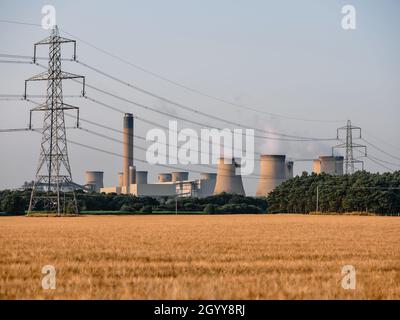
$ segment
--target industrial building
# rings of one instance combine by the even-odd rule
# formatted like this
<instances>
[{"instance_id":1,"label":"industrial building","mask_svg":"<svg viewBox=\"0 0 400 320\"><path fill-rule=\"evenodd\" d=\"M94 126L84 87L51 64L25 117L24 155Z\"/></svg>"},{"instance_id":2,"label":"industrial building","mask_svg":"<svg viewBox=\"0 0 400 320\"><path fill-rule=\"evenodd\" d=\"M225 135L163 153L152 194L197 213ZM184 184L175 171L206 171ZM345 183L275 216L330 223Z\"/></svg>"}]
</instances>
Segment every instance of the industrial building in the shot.
<instances>
[{"instance_id":1,"label":"industrial building","mask_svg":"<svg viewBox=\"0 0 400 320\"><path fill-rule=\"evenodd\" d=\"M216 179L216 173L211 173L205 172L200 174L200 179L195 179L189 180L189 172L171 172L171 180L165 180L166 174L159 174L158 179L158 184L171 185L175 186L175 195L182 197L197 197L201 198L206 197L213 195L215 187Z\"/></svg>"},{"instance_id":2,"label":"industrial building","mask_svg":"<svg viewBox=\"0 0 400 320\"><path fill-rule=\"evenodd\" d=\"M200 174L200 179L189 179L189 173L185 171L165 172L158 174L156 183L148 183L148 171L137 171L133 161L134 135L134 119L132 114L127 113L124 117L123 122L124 145L123 170L118 173L118 182L116 186L106 187L103 186L103 172L99 171L86 171L86 185L90 186L90 190L107 193L128 194L139 196L164 197L172 196L187 197L206 197L224 192L245 195L242 179L241 175L236 173L236 169L240 167L237 159L220 157L218 163L217 173L204 172ZM293 161L286 161L286 155L261 155L260 162L261 166L260 171L260 175L256 196L265 196L283 182L288 179L293 178ZM331 172L343 172L343 158L335 157L334 166L332 170L332 163L328 161L327 157L321 157L314 165L314 169L319 171L323 170Z\"/></svg>"},{"instance_id":3,"label":"industrial building","mask_svg":"<svg viewBox=\"0 0 400 320\"><path fill-rule=\"evenodd\" d=\"M189 172L183 171L165 172L159 173L155 183L148 183L148 171L137 171L133 161L134 135L134 120L133 115L128 113L124 117L123 122L124 146L123 169L118 175L118 181L117 186L103 187L103 179L104 173L100 171L87 171L85 189L97 192L124 194L130 194L138 196L165 197L173 196L186 197L207 197L225 192L234 194L245 195L242 178L236 171L240 166L238 159L222 157L218 159L217 173L203 172L198 179L189 179ZM294 161L286 161L286 155L275 155L265 154L260 156L260 175L256 192L256 196L266 196L284 181L293 178ZM342 156L320 156L313 161L313 172L318 174L323 173L334 175L342 175L344 159Z\"/></svg>"},{"instance_id":4,"label":"industrial building","mask_svg":"<svg viewBox=\"0 0 400 320\"><path fill-rule=\"evenodd\" d=\"M342 156L321 156L317 159L313 160L313 172L317 174L326 173L326 174L335 175L343 175L343 167L344 157Z\"/></svg>"},{"instance_id":5,"label":"industrial building","mask_svg":"<svg viewBox=\"0 0 400 320\"><path fill-rule=\"evenodd\" d=\"M118 182L117 186L103 187L103 172L95 171L90 171L86 172L86 184L91 186L89 190L98 192L122 194L130 194L138 196L164 197L171 196L185 196L204 197L211 196L214 192L216 181L216 173L202 173L199 179L189 180L189 172L170 172L158 174L157 183L148 183L148 171L136 171L134 164L134 118L132 114L128 113L124 115L123 124L123 141L124 145L123 152L123 171L118 173ZM242 187L243 193L244 194L243 185Z\"/></svg>"}]
</instances>

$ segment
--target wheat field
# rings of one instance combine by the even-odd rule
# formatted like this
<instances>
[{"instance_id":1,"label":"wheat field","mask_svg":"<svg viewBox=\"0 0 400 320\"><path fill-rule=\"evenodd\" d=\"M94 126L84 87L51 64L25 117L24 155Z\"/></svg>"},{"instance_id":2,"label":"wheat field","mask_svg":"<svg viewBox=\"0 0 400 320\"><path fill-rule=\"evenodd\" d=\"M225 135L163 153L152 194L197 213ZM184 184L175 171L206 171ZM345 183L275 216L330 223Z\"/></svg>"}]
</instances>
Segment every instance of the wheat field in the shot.
<instances>
[{"instance_id":1,"label":"wheat field","mask_svg":"<svg viewBox=\"0 0 400 320\"><path fill-rule=\"evenodd\" d=\"M94 216L58 218L52 217L0 217L0 299L400 299L400 219L395 217L273 215L179 216L150 216ZM356 268L356 290L346 290L341 287L342 267L350 264ZM43 275L41 271L44 265L53 265L56 270L56 290L44 290L41 284Z\"/></svg>"}]
</instances>

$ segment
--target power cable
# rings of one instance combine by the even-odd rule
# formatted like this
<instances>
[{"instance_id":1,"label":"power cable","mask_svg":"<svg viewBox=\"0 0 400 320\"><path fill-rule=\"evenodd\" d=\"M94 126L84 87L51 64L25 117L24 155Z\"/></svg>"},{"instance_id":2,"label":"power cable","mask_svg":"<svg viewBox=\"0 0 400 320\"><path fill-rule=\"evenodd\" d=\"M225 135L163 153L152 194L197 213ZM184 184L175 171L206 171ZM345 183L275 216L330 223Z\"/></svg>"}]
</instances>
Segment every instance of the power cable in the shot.
<instances>
[{"instance_id":1,"label":"power cable","mask_svg":"<svg viewBox=\"0 0 400 320\"><path fill-rule=\"evenodd\" d=\"M218 121L243 128L247 128L248 126L243 125L240 123L232 121L200 111L199 108L194 108L161 96L150 91L137 86L120 79L105 72L97 68L91 66L83 62L76 60L76 62L89 69L106 77L124 85L130 88L150 96L157 99L180 108L187 111ZM262 129L258 128L255 128L256 131L268 134L292 138L306 139L319 140L325 140L327 139L322 139L306 137L299 136L286 134Z\"/></svg>"},{"instance_id":2,"label":"power cable","mask_svg":"<svg viewBox=\"0 0 400 320\"><path fill-rule=\"evenodd\" d=\"M368 141L363 138L360 139L362 140L366 143L372 147L388 156L389 156L395 159L400 160L400 157L395 156L389 153L375 145Z\"/></svg>"},{"instance_id":3,"label":"power cable","mask_svg":"<svg viewBox=\"0 0 400 320\"><path fill-rule=\"evenodd\" d=\"M199 90L180 83L142 67L129 61L92 44L73 34L72 34L61 28L59 28L62 32L74 38L88 46L102 53L119 61L154 77L171 84L210 99L230 105L237 108L250 110L250 111L274 117L277 117L290 120L304 121L309 122L318 122L331 123L344 122L344 120L337 120L315 119L309 119L297 117L288 116L280 114L268 112L266 111L240 104L203 92ZM29 23L12 20L0 20L0 22L5 23L10 23L23 25L36 26L41 26L38 24Z\"/></svg>"}]
</instances>

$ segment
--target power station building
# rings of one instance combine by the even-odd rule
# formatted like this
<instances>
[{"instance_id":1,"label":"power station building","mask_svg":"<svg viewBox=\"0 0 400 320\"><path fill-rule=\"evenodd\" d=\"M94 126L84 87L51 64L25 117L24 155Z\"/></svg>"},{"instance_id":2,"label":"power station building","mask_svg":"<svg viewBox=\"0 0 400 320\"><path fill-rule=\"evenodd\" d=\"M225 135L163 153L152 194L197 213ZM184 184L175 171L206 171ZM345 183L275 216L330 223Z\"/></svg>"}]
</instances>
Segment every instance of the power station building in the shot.
<instances>
[{"instance_id":1,"label":"power station building","mask_svg":"<svg viewBox=\"0 0 400 320\"><path fill-rule=\"evenodd\" d=\"M343 167L344 157L342 156L321 156L317 159L313 160L313 172L317 174L326 173L326 174L335 175L343 175Z\"/></svg>"},{"instance_id":2,"label":"power station building","mask_svg":"<svg viewBox=\"0 0 400 320\"><path fill-rule=\"evenodd\" d=\"M108 187L103 187L103 171L86 171L86 185L90 186L90 190L107 193L128 194L139 196L164 197L174 196L185 197L207 197L225 192L234 194L245 195L242 178L236 171L240 166L238 159L222 157L218 159L217 173L205 172L201 173L199 179L189 179L189 173L185 171L166 172L158 174L156 183L148 183L148 171L137 171L134 165L134 118L132 114L126 113L123 120L123 170L118 173L118 182L116 186ZM286 161L286 155L270 155L266 154L260 156L260 174L256 196L266 196L284 181L293 177L294 161ZM324 172L332 174L343 174L343 157L320 157L312 163L314 172Z\"/></svg>"},{"instance_id":3,"label":"power station building","mask_svg":"<svg viewBox=\"0 0 400 320\"><path fill-rule=\"evenodd\" d=\"M156 183L148 183L148 171L136 171L134 164L134 118L132 114L128 113L124 115L123 124L123 171L118 173L118 186L108 187L103 187L103 173L88 171L86 174L86 184L92 186L90 190L98 192L122 194L130 194L138 196L164 197L169 196L185 196L206 197L212 195L214 191L216 180L216 173L202 173L199 179L193 180L189 180L189 172L183 172L159 173Z\"/></svg>"}]
</instances>

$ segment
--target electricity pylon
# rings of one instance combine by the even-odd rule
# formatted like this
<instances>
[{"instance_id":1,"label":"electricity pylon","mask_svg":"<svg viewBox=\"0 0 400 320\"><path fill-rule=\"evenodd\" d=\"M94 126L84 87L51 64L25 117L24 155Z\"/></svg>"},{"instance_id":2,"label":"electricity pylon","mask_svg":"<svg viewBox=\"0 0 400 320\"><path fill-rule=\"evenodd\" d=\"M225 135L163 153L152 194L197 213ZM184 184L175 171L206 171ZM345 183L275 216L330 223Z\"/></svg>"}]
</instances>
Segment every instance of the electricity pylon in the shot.
<instances>
[{"instance_id":1,"label":"electricity pylon","mask_svg":"<svg viewBox=\"0 0 400 320\"><path fill-rule=\"evenodd\" d=\"M350 174L354 173L355 169L355 163L362 163L362 170L364 170L364 162L355 158L353 152L356 149L364 149L364 153L363 156L367 156L367 146L363 145L353 142L353 130L359 131L359 136L355 139L361 139L361 128L356 126L352 125L349 119L346 126L337 129L337 139L340 139L339 132L345 130L346 132L346 138L345 142L336 146L332 147L332 156L335 148L345 148L346 152L344 161L345 167L345 173Z\"/></svg>"},{"instance_id":2,"label":"electricity pylon","mask_svg":"<svg viewBox=\"0 0 400 320\"><path fill-rule=\"evenodd\" d=\"M36 47L39 45L49 45L49 54L48 71L44 72L25 80L25 100L27 96L27 83L31 81L47 81L47 92L46 101L42 104L30 110L30 122L29 126L31 129L32 111L43 111L44 115L39 162L37 167L36 176L31 193L28 214L34 210L36 205L41 204L45 212L55 212L59 215L66 213L66 209L73 214L79 214L75 193L74 191L76 187L72 180L72 175L68 155L66 133L64 115L64 110L76 110L77 114L77 126L79 126L79 108L63 102L62 79L82 79L83 88L82 95L85 96L85 78L82 76L61 71L61 44L66 43L74 43L74 51L73 60L76 60L76 41L60 37L57 26L51 30L50 36L34 45L34 53L33 62L36 63Z\"/></svg>"}]
</instances>

